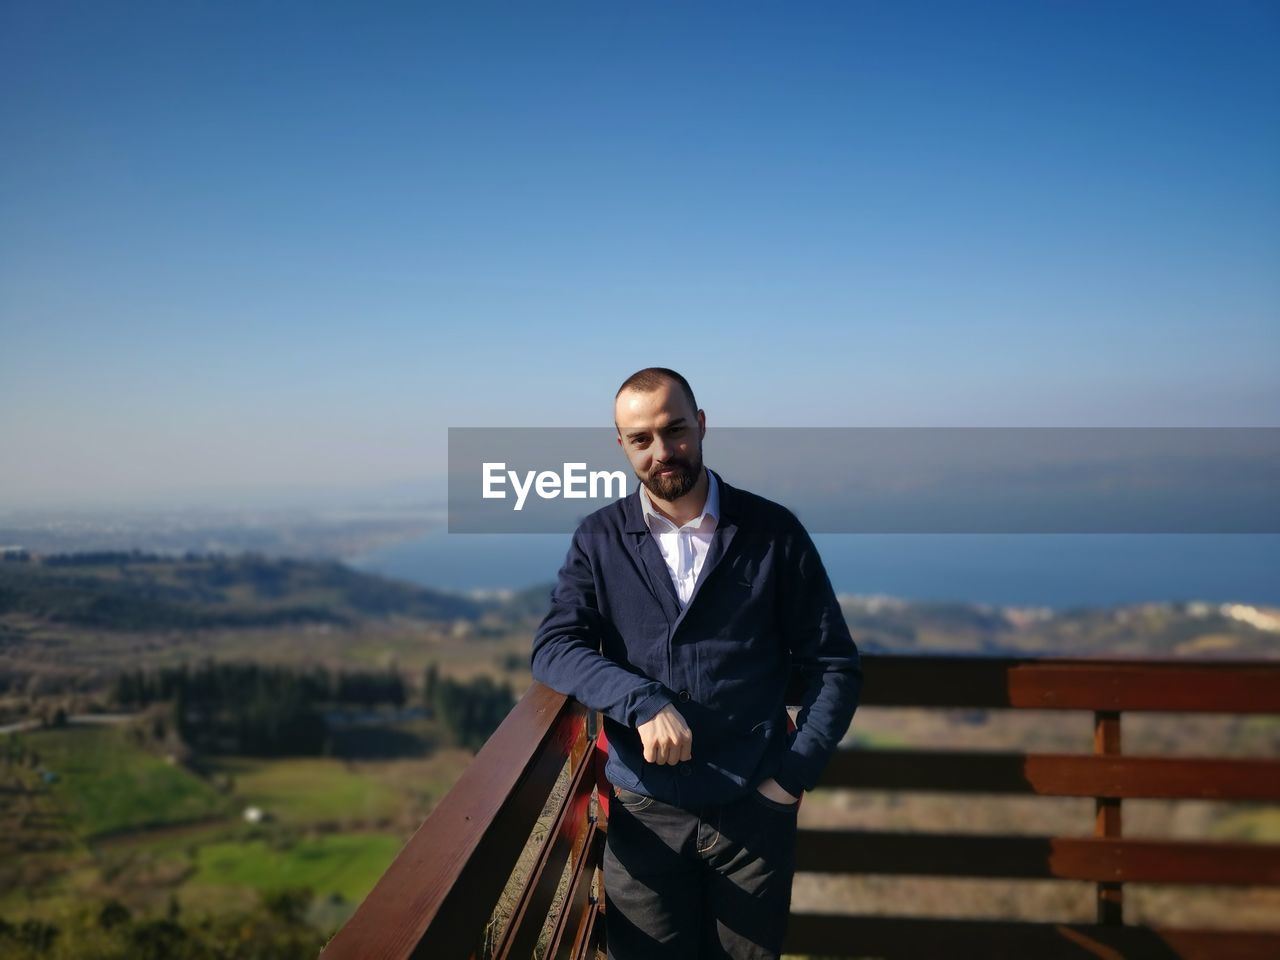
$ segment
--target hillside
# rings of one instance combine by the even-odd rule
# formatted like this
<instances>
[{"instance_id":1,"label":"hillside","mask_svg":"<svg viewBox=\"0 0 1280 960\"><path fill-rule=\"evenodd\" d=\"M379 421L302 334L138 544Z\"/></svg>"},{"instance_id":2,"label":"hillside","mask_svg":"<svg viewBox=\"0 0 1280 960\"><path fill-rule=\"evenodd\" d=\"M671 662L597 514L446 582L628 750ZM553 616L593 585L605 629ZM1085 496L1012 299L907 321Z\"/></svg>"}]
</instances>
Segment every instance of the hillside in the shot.
<instances>
[{"instance_id":1,"label":"hillside","mask_svg":"<svg viewBox=\"0 0 1280 960\"><path fill-rule=\"evenodd\" d=\"M0 736L0 921L56 920L68 938L74 928L62 919L74 904L119 902L139 916L227 917L283 895L299 898L298 917L314 931L331 931L344 920L469 762L474 748L458 737L446 708L426 712L427 693L438 665L440 687L493 678L517 693L528 684L530 637L547 608L550 584L480 599L414 587L324 562L217 556L166 557L129 553L58 556L0 562L0 724L69 714L71 726ZM1276 656L1277 612L1246 607L1166 604L1061 612L843 595L841 605L859 648L868 653L1082 656L1111 654L1222 658ZM333 749L265 755L228 751L170 719L207 709L186 695L183 708L113 696L133 671L162 676L207 659L221 663L224 675L314 677L316 664L350 680L361 671L405 680L404 710L384 703L323 705ZM1068 835L1091 828L1091 799L982 798L977 804L925 794L818 790L801 813L807 826L921 830L960 829ZM938 711L862 708L845 746L1089 751L1093 717L1079 712L1047 722L1001 711ZM808 878L797 884L796 904L865 908L904 901L926 910L1036 917L1089 915L1092 891L995 886L981 903L979 886L966 881L962 895L921 878L906 878L890 889L875 878ZM1274 753L1278 734L1270 718L1134 716L1125 720L1126 751L1263 757ZM1126 802L1126 828L1147 835L1275 838L1275 817L1236 805ZM289 700L256 680L232 683L222 713L262 724L262 705ZM1144 902L1135 893L1134 908L1159 919L1189 909L1183 898ZM1247 924L1251 907L1212 902L1205 909Z\"/></svg>"},{"instance_id":2,"label":"hillside","mask_svg":"<svg viewBox=\"0 0 1280 960\"><path fill-rule=\"evenodd\" d=\"M364 618L397 615L429 620L475 619L482 607L465 598L362 573L334 561L268 559L257 554L166 557L135 552L58 555L0 562L0 615L23 614L45 621L111 630L187 629L209 627L241 627L315 623L348 624Z\"/></svg>"},{"instance_id":3,"label":"hillside","mask_svg":"<svg viewBox=\"0 0 1280 960\"><path fill-rule=\"evenodd\" d=\"M860 650L870 653L964 653L997 656L1125 656L1198 657L1214 659L1280 657L1280 611L1235 604L1153 603L1111 608L1086 608L1056 612L1042 608L1006 608L975 604L910 602L893 598L841 596L841 607Z\"/></svg>"}]
</instances>

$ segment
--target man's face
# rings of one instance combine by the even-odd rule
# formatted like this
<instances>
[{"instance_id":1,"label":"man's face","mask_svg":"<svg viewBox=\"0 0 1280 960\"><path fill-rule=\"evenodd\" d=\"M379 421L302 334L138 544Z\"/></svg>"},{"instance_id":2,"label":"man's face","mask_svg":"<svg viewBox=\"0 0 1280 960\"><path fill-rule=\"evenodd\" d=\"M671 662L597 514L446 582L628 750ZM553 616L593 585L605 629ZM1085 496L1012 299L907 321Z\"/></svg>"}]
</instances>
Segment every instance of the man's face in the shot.
<instances>
[{"instance_id":1,"label":"man's face","mask_svg":"<svg viewBox=\"0 0 1280 960\"><path fill-rule=\"evenodd\" d=\"M630 461L636 475L653 496L666 501L677 500L693 489L702 472L702 440L705 434L705 414L701 411L695 411L678 384L668 383L653 392L625 391L618 396L615 406L615 422L618 432L618 441Z\"/></svg>"}]
</instances>

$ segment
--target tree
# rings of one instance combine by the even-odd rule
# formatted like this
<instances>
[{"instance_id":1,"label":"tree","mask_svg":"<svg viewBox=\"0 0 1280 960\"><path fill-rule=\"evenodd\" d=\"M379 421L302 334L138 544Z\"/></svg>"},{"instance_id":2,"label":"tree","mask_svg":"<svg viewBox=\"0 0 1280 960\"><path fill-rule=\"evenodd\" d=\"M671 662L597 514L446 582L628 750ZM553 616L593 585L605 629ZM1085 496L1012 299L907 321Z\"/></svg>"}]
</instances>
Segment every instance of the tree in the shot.
<instances>
[{"instance_id":1,"label":"tree","mask_svg":"<svg viewBox=\"0 0 1280 960\"><path fill-rule=\"evenodd\" d=\"M101 928L109 930L119 925L129 923L132 918L131 912L117 899L113 898L104 904L98 916L98 923Z\"/></svg>"},{"instance_id":2,"label":"tree","mask_svg":"<svg viewBox=\"0 0 1280 960\"><path fill-rule=\"evenodd\" d=\"M424 705L430 712L434 713L436 708L436 701L439 691L439 677L437 663L433 660L427 667L424 679Z\"/></svg>"},{"instance_id":3,"label":"tree","mask_svg":"<svg viewBox=\"0 0 1280 960\"><path fill-rule=\"evenodd\" d=\"M287 923L298 923L302 921L309 907L313 897L312 889L305 887L291 887L265 894L262 898L264 907L275 918Z\"/></svg>"}]
</instances>

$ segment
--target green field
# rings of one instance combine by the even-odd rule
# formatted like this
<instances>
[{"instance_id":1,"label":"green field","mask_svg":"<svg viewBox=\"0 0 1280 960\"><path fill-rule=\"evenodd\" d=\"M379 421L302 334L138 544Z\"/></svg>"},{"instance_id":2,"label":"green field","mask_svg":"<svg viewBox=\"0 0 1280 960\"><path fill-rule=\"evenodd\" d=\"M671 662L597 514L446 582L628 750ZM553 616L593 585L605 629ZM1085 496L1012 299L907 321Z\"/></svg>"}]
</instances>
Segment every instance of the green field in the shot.
<instances>
[{"instance_id":1,"label":"green field","mask_svg":"<svg viewBox=\"0 0 1280 960\"><path fill-rule=\"evenodd\" d=\"M378 821L394 817L402 807L401 797L397 792L376 779L351 771L339 760L319 758L298 758L271 760L248 758L229 758L217 761L215 770L233 776L235 795L242 804L259 806L281 822L301 824L323 821Z\"/></svg>"},{"instance_id":2,"label":"green field","mask_svg":"<svg viewBox=\"0 0 1280 960\"><path fill-rule=\"evenodd\" d=\"M234 804L192 773L177 765L172 765L129 742L121 728L77 728L38 731L22 735L29 748L39 753L42 765L56 774L57 780L50 785L50 792L67 817L72 832L87 840L116 833L229 815L234 812Z\"/></svg>"},{"instance_id":3,"label":"green field","mask_svg":"<svg viewBox=\"0 0 1280 960\"><path fill-rule=\"evenodd\" d=\"M353 904L362 900L390 864L403 845L403 838L386 833L342 833L304 839L284 851L276 849L266 841L215 843L200 847L196 859L199 868L192 881L197 884L213 884L246 887L266 892L292 887L310 887L319 897L337 893Z\"/></svg>"},{"instance_id":4,"label":"green field","mask_svg":"<svg viewBox=\"0 0 1280 960\"><path fill-rule=\"evenodd\" d=\"M326 928L339 924L376 883L411 832L469 762L470 752L449 748L433 750L427 756L351 763L331 758L212 758L208 780L152 754L131 740L122 728L80 726L20 734L27 750L39 754L39 766L57 775L49 784L26 762L10 771L24 790L0 796L0 814L7 819L11 844L0 872L0 915L11 922L29 917L56 918L79 904L117 898L144 914L162 913L171 895L196 916L254 909L260 895L291 887L308 887L316 894L311 920ZM249 805L260 806L271 818L258 826L245 823L240 814ZM23 845L39 836L56 841L45 847Z\"/></svg>"}]
</instances>

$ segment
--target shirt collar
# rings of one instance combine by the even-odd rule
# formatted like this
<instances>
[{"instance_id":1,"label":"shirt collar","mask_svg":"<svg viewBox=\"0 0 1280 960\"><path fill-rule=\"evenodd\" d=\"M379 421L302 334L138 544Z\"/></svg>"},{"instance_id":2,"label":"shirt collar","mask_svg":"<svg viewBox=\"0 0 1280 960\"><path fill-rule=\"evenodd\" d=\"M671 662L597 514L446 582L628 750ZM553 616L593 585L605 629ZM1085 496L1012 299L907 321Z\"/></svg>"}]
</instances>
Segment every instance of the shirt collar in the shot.
<instances>
[{"instance_id":1,"label":"shirt collar","mask_svg":"<svg viewBox=\"0 0 1280 960\"><path fill-rule=\"evenodd\" d=\"M713 520L713 526L720 520L720 501L718 484L715 474L704 467L709 482L707 494L702 513L684 525L685 527L700 528L707 516ZM647 490L642 483L639 489L639 497L644 519L651 530L656 520L660 522L660 526L675 528L674 524L655 510L650 501Z\"/></svg>"}]
</instances>

